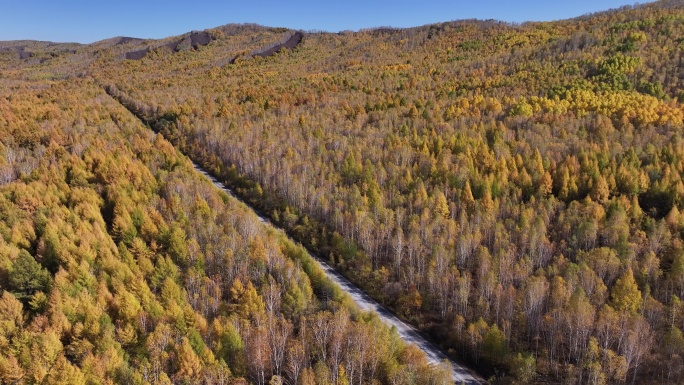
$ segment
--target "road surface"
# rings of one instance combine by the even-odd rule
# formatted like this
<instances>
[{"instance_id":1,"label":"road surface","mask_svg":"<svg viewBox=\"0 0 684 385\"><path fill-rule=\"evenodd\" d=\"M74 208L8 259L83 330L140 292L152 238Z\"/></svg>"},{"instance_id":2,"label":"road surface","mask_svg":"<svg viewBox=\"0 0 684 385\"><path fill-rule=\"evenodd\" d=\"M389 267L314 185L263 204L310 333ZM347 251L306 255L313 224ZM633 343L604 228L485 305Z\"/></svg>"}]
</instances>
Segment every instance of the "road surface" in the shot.
<instances>
[{"instance_id":1,"label":"road surface","mask_svg":"<svg viewBox=\"0 0 684 385\"><path fill-rule=\"evenodd\" d=\"M330 266L326 263L310 253L312 258L317 261L330 279L340 286L342 290L348 294L362 311L372 311L376 312L381 320L390 326L394 326L402 339L410 343L414 343L425 352L430 363L438 364L446 360L452 365L452 377L457 384L478 385L487 383L481 377L471 370L462 366L451 360L446 356L436 347L424 338L412 327L399 319L377 302L337 272ZM193 162L194 168L209 179L219 189L241 201L232 191L205 171L199 166ZM269 220L255 211L261 222L272 225ZM249 207L253 209L250 205L243 201Z\"/></svg>"}]
</instances>

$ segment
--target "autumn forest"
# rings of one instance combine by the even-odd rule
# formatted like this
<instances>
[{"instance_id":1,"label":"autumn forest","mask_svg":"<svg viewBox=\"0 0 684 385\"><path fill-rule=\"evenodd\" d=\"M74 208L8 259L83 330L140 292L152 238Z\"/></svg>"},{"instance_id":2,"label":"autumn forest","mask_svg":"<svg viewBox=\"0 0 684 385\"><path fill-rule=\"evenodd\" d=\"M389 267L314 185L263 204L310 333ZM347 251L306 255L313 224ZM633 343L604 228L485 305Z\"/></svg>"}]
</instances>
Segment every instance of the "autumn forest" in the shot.
<instances>
[{"instance_id":1,"label":"autumn forest","mask_svg":"<svg viewBox=\"0 0 684 385\"><path fill-rule=\"evenodd\" d=\"M421 349L405 342L373 313L363 312L327 277L306 250L321 258L457 360L477 371L492 384L679 384L684 374L684 2L662 0L561 21L514 24L495 21L463 20L405 29L382 28L335 33L297 31L254 25L229 25L155 41L118 37L86 45L24 41L0 42L0 384L453 384L449 365L430 365ZM231 188L247 205L220 191L194 170L191 159ZM249 206L266 216L281 232L260 221Z\"/></svg>"}]
</instances>

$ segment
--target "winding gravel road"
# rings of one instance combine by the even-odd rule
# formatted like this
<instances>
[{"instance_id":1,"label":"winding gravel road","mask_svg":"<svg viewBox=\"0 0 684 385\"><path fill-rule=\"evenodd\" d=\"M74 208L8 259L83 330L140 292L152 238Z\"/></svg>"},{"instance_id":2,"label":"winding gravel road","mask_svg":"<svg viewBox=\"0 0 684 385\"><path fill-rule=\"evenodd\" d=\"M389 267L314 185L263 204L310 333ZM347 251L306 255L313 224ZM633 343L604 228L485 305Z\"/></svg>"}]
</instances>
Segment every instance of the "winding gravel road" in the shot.
<instances>
[{"instance_id":1,"label":"winding gravel road","mask_svg":"<svg viewBox=\"0 0 684 385\"><path fill-rule=\"evenodd\" d=\"M373 311L377 313L382 321L391 326L396 327L397 331L401 338L410 343L414 343L426 353L429 361L434 364L438 364L446 360L452 365L452 377L457 384L475 385L486 384L486 381L473 371L458 364L446 356L435 346L426 340L412 327L399 319L361 290L333 269L333 268L310 253L313 259L317 261L330 279L339 285L354 301L362 311ZM228 188L209 174L199 166L193 162L194 168L209 179L219 189L244 203L249 207L253 209L250 205L240 199ZM261 222L272 225L269 220L255 211Z\"/></svg>"}]
</instances>

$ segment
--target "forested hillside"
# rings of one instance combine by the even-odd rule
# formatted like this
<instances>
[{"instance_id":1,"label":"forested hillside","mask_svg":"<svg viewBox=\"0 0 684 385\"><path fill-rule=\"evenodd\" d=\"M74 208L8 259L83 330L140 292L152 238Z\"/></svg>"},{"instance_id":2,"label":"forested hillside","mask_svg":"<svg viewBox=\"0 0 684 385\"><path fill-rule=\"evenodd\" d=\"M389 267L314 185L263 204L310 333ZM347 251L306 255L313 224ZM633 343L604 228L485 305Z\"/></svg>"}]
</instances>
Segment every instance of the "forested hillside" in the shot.
<instances>
[{"instance_id":1,"label":"forested hillside","mask_svg":"<svg viewBox=\"0 0 684 385\"><path fill-rule=\"evenodd\" d=\"M497 22L461 21L401 30L383 29L339 34L307 33L299 46L266 58L249 57L221 67L211 65L220 48L211 44L185 56L165 54L122 64L106 57L92 65L94 76L109 86L138 113L154 122L173 143L226 179L246 197L302 241L325 256L399 314L426 330L455 354L485 368L499 368L524 383L534 378L570 383L679 382L682 368L684 316L680 299L684 294L684 251L682 241L683 168L682 47L684 9L679 2L664 1L556 22L515 25Z\"/></svg>"},{"instance_id":2,"label":"forested hillside","mask_svg":"<svg viewBox=\"0 0 684 385\"><path fill-rule=\"evenodd\" d=\"M25 80L26 73L48 73L51 67L37 68L32 64L3 67L0 91L0 365L0 384L278 384L406 383L410 380L441 385L450 381L450 368L429 367L420 349L407 345L372 315L359 313L302 249L280 233L266 227L243 204L217 191L170 143L154 133L108 95L93 79Z\"/></svg>"},{"instance_id":3,"label":"forested hillside","mask_svg":"<svg viewBox=\"0 0 684 385\"><path fill-rule=\"evenodd\" d=\"M192 173L190 165L160 136L151 135L119 102L305 244L405 319L419 327L452 354L466 360L501 383L677 384L684 375L684 164L684 2L667 0L555 22L514 24L469 20L405 29L388 28L339 33L305 33L297 43L295 31L253 26L227 26L159 41L113 39L88 46L67 47L21 42L0 47L3 162L0 167L4 248L0 260L4 325L0 371L43 382L55 369L88 379L191 382L243 377L260 384L281 373L289 383L424 383L438 380L439 373L427 370L416 352L398 343L392 333L334 299L308 268L302 253L280 235L269 233L233 201L220 196ZM314 335L323 323L346 328L344 355L332 354L334 343ZM352 341L369 343L360 355Z\"/></svg>"}]
</instances>

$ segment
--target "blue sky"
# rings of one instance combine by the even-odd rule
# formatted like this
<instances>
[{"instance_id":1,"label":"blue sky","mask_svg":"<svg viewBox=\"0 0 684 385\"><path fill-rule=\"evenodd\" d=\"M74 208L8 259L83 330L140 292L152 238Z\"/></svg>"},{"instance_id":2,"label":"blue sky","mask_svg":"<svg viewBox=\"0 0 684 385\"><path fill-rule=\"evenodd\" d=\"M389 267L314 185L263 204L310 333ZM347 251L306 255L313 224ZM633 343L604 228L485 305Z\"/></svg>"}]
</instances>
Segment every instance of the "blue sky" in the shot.
<instances>
[{"instance_id":1,"label":"blue sky","mask_svg":"<svg viewBox=\"0 0 684 385\"><path fill-rule=\"evenodd\" d=\"M495 19L514 22L555 20L568 18L633 3L623 0L477 0L473 1L451 0L352 0L328 2L324 1L264 0L260 1L134 0L107 1L97 0L0 0L0 40L34 39L62 42L71 41L87 43L115 36L128 36L146 38L159 38L231 23L251 23L308 30L341 31L381 26L408 27L437 22L471 18L484 19Z\"/></svg>"}]
</instances>

